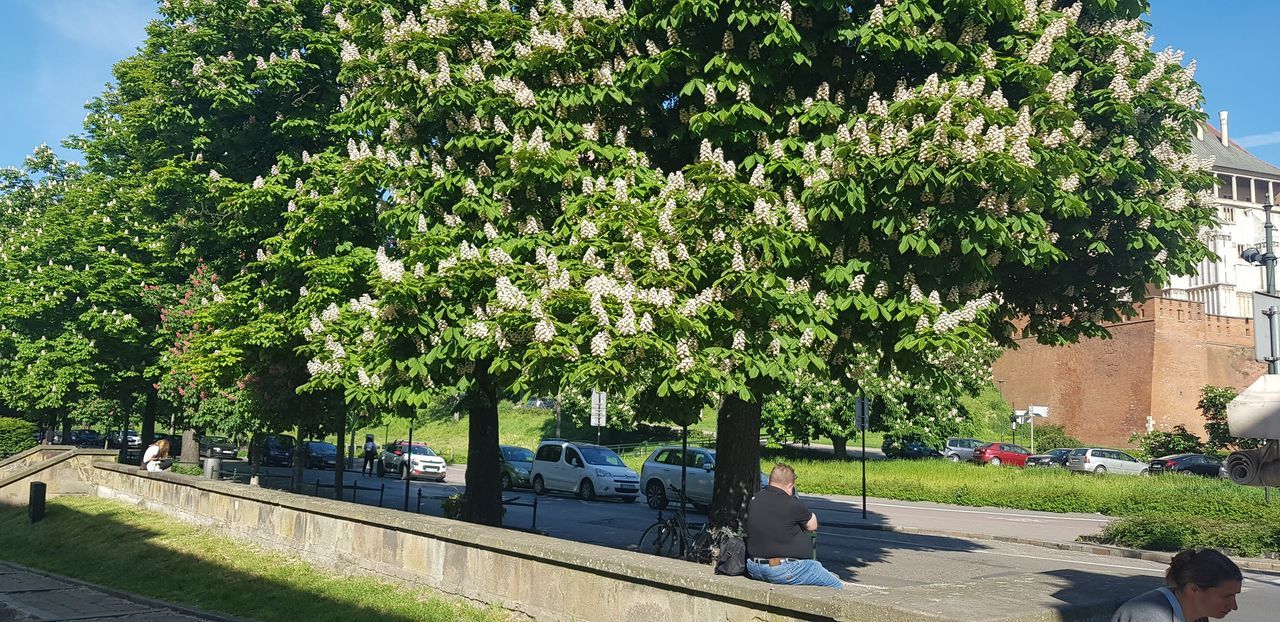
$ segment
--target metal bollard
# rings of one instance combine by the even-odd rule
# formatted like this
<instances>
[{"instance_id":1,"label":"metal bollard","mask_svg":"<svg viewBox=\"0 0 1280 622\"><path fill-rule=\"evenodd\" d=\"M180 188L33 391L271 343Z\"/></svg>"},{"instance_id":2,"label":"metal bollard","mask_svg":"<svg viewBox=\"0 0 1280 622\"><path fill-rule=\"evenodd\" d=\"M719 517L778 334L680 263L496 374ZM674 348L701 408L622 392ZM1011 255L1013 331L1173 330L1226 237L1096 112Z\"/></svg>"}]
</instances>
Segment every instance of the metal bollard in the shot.
<instances>
[{"instance_id":1,"label":"metal bollard","mask_svg":"<svg viewBox=\"0 0 1280 622\"><path fill-rule=\"evenodd\" d=\"M46 510L46 497L47 487L45 483L39 481L30 483L29 496L29 514L30 522L34 524L44 518Z\"/></svg>"},{"instance_id":2,"label":"metal bollard","mask_svg":"<svg viewBox=\"0 0 1280 622\"><path fill-rule=\"evenodd\" d=\"M351 502L355 503L356 498L356 494L359 488L358 480L354 480L351 489Z\"/></svg>"},{"instance_id":3,"label":"metal bollard","mask_svg":"<svg viewBox=\"0 0 1280 622\"><path fill-rule=\"evenodd\" d=\"M315 492L313 496L319 496L320 482L317 480L315 483Z\"/></svg>"},{"instance_id":4,"label":"metal bollard","mask_svg":"<svg viewBox=\"0 0 1280 622\"><path fill-rule=\"evenodd\" d=\"M537 511L538 503L538 497L534 495L532 506L533 504L532 512L531 531L537 531L536 528Z\"/></svg>"},{"instance_id":5,"label":"metal bollard","mask_svg":"<svg viewBox=\"0 0 1280 622\"><path fill-rule=\"evenodd\" d=\"M417 492L417 506L415 512L417 513L421 513L421 506L422 498L423 494L421 488Z\"/></svg>"},{"instance_id":6,"label":"metal bollard","mask_svg":"<svg viewBox=\"0 0 1280 622\"><path fill-rule=\"evenodd\" d=\"M385 493L385 482L380 487L379 503L378 505L380 508L383 504L383 501Z\"/></svg>"}]
</instances>

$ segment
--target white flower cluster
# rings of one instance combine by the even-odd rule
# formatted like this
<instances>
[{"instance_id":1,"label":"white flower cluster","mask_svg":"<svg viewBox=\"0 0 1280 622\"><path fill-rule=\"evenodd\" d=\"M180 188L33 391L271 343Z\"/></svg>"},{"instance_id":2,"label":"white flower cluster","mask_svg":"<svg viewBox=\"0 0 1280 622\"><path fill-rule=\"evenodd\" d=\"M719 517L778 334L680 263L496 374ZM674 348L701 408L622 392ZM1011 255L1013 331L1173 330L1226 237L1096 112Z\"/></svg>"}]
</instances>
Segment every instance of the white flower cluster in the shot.
<instances>
[{"instance_id":1,"label":"white flower cluster","mask_svg":"<svg viewBox=\"0 0 1280 622\"><path fill-rule=\"evenodd\" d=\"M980 312L1003 303L1003 299L998 293L988 292L980 297L969 301L961 308L954 311L945 311L940 313L933 325L933 330L938 333L947 332L965 323L972 323Z\"/></svg>"},{"instance_id":2,"label":"white flower cluster","mask_svg":"<svg viewBox=\"0 0 1280 622\"><path fill-rule=\"evenodd\" d=\"M523 82L519 80L504 76L499 76L494 78L493 83L493 88L496 93L512 96L518 105L525 108L531 108L536 105L536 96L530 88Z\"/></svg>"},{"instance_id":3,"label":"white flower cluster","mask_svg":"<svg viewBox=\"0 0 1280 622\"><path fill-rule=\"evenodd\" d=\"M359 368L357 374L358 382L363 386L375 388L380 388L382 385L382 379L376 374L370 376L364 368Z\"/></svg>"},{"instance_id":4,"label":"white flower cluster","mask_svg":"<svg viewBox=\"0 0 1280 622\"><path fill-rule=\"evenodd\" d=\"M376 251L375 260L379 273L380 277L384 280L395 283L401 283L405 270L402 260L392 260L386 254L385 248L380 246Z\"/></svg>"},{"instance_id":5,"label":"white flower cluster","mask_svg":"<svg viewBox=\"0 0 1280 622\"><path fill-rule=\"evenodd\" d=\"M350 41L345 40L341 43L340 50L340 59L342 63L351 63L360 59L362 54L356 44Z\"/></svg>"},{"instance_id":6,"label":"white flower cluster","mask_svg":"<svg viewBox=\"0 0 1280 622\"><path fill-rule=\"evenodd\" d=\"M1041 37L1032 47L1027 55L1027 62L1032 65L1042 65L1046 64L1052 53L1055 41L1066 33L1073 20L1065 16L1052 22L1045 28Z\"/></svg>"}]
</instances>

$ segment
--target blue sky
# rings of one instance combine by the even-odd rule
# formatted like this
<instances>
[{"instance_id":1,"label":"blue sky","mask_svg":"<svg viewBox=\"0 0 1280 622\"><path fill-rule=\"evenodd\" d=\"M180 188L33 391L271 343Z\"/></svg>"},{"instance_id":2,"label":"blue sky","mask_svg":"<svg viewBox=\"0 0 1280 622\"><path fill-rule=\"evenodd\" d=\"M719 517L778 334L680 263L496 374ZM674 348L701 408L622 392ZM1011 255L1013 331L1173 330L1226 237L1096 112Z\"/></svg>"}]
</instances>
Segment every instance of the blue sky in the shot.
<instances>
[{"instance_id":1,"label":"blue sky","mask_svg":"<svg viewBox=\"0 0 1280 622\"><path fill-rule=\"evenodd\" d=\"M11 59L0 65L0 166L17 164L40 142L54 145L79 128L84 115L83 103L97 94L110 79L112 63L130 54L144 40L144 27L154 13L154 0L0 0L0 58ZM1230 136L1258 156L1280 166L1280 94L1280 81L1275 80L1280 61L1274 30L1280 22L1280 3L1275 0L1153 0L1151 20L1158 50L1171 45L1198 61L1197 77L1206 95L1205 109L1216 126L1219 110L1230 110Z\"/></svg>"}]
</instances>

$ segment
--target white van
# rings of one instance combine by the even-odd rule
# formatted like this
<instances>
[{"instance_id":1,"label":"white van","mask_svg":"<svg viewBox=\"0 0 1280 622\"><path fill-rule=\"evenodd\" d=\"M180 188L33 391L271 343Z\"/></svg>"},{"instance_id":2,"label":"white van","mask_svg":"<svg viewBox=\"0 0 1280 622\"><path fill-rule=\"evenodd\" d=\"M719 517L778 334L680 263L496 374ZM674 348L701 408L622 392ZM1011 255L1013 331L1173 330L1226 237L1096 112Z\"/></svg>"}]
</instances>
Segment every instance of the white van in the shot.
<instances>
[{"instance_id":1,"label":"white van","mask_svg":"<svg viewBox=\"0 0 1280 622\"><path fill-rule=\"evenodd\" d=\"M584 500L594 500L599 496L616 497L627 503L634 503L640 491L638 474L626 466L618 455L608 448L593 444L572 442L561 439L543 440L536 451L531 471L533 491L540 496L549 491L571 492Z\"/></svg>"}]
</instances>

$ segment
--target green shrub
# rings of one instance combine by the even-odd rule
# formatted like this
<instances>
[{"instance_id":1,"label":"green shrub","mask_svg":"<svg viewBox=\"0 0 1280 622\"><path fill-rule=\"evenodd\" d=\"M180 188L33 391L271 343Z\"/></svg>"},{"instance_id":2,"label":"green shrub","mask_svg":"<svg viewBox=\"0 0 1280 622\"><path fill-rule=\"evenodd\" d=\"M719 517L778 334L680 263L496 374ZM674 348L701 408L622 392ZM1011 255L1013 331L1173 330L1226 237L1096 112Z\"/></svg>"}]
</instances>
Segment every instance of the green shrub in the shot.
<instances>
[{"instance_id":1,"label":"green shrub","mask_svg":"<svg viewBox=\"0 0 1280 622\"><path fill-rule=\"evenodd\" d=\"M1100 536L1100 540L1104 543L1150 550L1175 551L1194 546L1227 549L1238 555L1253 557L1268 552L1280 551L1280 522L1272 518L1264 520L1228 520L1189 516L1145 515L1119 519L1108 526Z\"/></svg>"},{"instance_id":2,"label":"green shrub","mask_svg":"<svg viewBox=\"0 0 1280 622\"><path fill-rule=\"evenodd\" d=\"M1036 425L1035 432L1035 442L1037 450L1041 452L1057 448L1077 448L1085 446L1081 441L1067 434L1063 426L1059 424Z\"/></svg>"},{"instance_id":3,"label":"green shrub","mask_svg":"<svg viewBox=\"0 0 1280 622\"><path fill-rule=\"evenodd\" d=\"M1138 453L1140 458L1150 459L1168 455L1183 453L1202 453L1205 448L1204 442L1196 435L1187 430L1186 426L1179 424L1170 432L1155 430L1144 435L1134 434L1130 437L1129 442L1137 442L1139 446Z\"/></svg>"},{"instance_id":4,"label":"green shrub","mask_svg":"<svg viewBox=\"0 0 1280 622\"><path fill-rule=\"evenodd\" d=\"M171 472L186 475L200 476L203 475L203 469L199 466L191 466L179 464L174 464L170 469Z\"/></svg>"},{"instance_id":5,"label":"green shrub","mask_svg":"<svg viewBox=\"0 0 1280 622\"><path fill-rule=\"evenodd\" d=\"M35 435L36 429L35 424L21 419L6 417L0 417L0 457L3 457L16 454L36 445Z\"/></svg>"}]
</instances>

